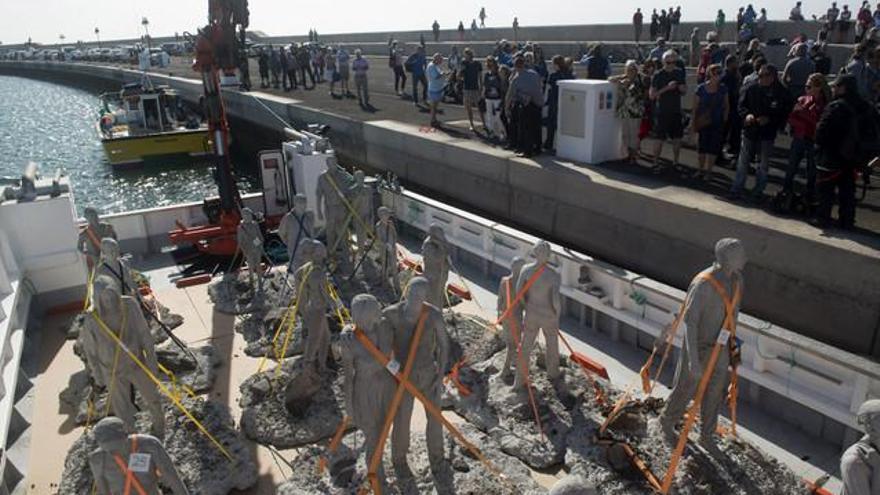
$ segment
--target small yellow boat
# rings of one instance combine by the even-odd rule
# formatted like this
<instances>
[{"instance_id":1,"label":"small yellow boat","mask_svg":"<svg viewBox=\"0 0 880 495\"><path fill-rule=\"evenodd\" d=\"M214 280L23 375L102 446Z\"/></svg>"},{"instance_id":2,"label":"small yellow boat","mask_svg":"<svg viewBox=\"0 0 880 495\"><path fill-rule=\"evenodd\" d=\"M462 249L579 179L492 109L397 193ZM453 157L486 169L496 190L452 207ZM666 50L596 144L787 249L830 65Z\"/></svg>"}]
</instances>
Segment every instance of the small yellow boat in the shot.
<instances>
[{"instance_id":1,"label":"small yellow boat","mask_svg":"<svg viewBox=\"0 0 880 495\"><path fill-rule=\"evenodd\" d=\"M168 87L153 87L146 78L143 82L125 85L121 91L102 95L104 105L101 116L96 124L97 130L110 163L115 167L136 166L150 159L174 156L203 156L212 153L212 145L209 130L193 112L184 109L176 92Z\"/></svg>"}]
</instances>

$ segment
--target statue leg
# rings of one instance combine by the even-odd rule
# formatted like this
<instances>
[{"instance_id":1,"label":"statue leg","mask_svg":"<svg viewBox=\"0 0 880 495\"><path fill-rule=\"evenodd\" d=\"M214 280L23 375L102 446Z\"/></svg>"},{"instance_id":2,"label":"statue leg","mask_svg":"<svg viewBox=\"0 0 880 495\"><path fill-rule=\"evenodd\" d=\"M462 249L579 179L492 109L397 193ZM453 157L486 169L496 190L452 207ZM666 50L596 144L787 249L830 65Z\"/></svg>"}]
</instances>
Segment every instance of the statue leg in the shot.
<instances>
[{"instance_id":1,"label":"statue leg","mask_svg":"<svg viewBox=\"0 0 880 495\"><path fill-rule=\"evenodd\" d=\"M365 445L366 461L368 465L375 452L385 417L388 400L376 400L375 394L370 390L365 390L361 387L355 391L353 399L355 411L355 424L363 431L365 438ZM380 463L377 470L377 477L384 487L385 480L384 463Z\"/></svg>"},{"instance_id":2,"label":"statue leg","mask_svg":"<svg viewBox=\"0 0 880 495\"><path fill-rule=\"evenodd\" d=\"M110 400L112 414L122 420L126 427L130 432L134 432L136 407L134 405L131 391L132 387L132 383L129 377L136 371L124 368L126 367L120 367L116 371L115 379L107 386L111 387L109 400ZM126 359L123 355L120 359Z\"/></svg>"},{"instance_id":3,"label":"statue leg","mask_svg":"<svg viewBox=\"0 0 880 495\"><path fill-rule=\"evenodd\" d=\"M413 407L413 397L408 393L406 393L401 401L393 423L393 429L391 435L391 447L393 464L398 473L406 473L409 469L407 461L407 455L410 445L410 426Z\"/></svg>"},{"instance_id":4,"label":"statue leg","mask_svg":"<svg viewBox=\"0 0 880 495\"><path fill-rule=\"evenodd\" d=\"M662 412L660 418L660 423L664 433L669 441L675 437L674 427L681 419L689 403L693 397L697 387L697 382L688 369L687 365L688 359L687 349L682 349L676 371L675 382L673 389L667 400L666 406Z\"/></svg>"},{"instance_id":5,"label":"statue leg","mask_svg":"<svg viewBox=\"0 0 880 495\"><path fill-rule=\"evenodd\" d=\"M323 314L316 315L311 310L303 322L307 331L304 346L304 358L306 363L311 363L317 361L318 357L318 350L321 337L320 318L323 318Z\"/></svg>"},{"instance_id":6,"label":"statue leg","mask_svg":"<svg viewBox=\"0 0 880 495\"><path fill-rule=\"evenodd\" d=\"M559 350L558 323L552 320L548 320L542 324L543 333L544 335L546 348L545 357L545 364L549 379L552 381L558 377L560 373L559 368Z\"/></svg>"},{"instance_id":7,"label":"statue leg","mask_svg":"<svg viewBox=\"0 0 880 495\"><path fill-rule=\"evenodd\" d=\"M538 327L529 323L531 322L526 322L522 336L521 347L522 359L517 358L516 363L516 373L514 383L514 388L519 389L524 383L523 374L528 373L530 365L530 356L536 339L538 334Z\"/></svg>"},{"instance_id":8,"label":"statue leg","mask_svg":"<svg viewBox=\"0 0 880 495\"><path fill-rule=\"evenodd\" d=\"M511 372L511 367L516 368L517 366L517 350L516 341L522 338L518 335L520 326L519 324L512 324L506 319L503 324L504 338L506 342L506 357L501 372L501 376L509 376ZM511 332L517 332L515 334Z\"/></svg>"},{"instance_id":9,"label":"statue leg","mask_svg":"<svg viewBox=\"0 0 880 495\"><path fill-rule=\"evenodd\" d=\"M701 433L701 442L714 442L714 434L716 430L718 421L718 414L725 400L728 388L729 378L727 348L722 348L719 358L708 385L702 401L700 415L702 420Z\"/></svg>"},{"instance_id":10,"label":"statue leg","mask_svg":"<svg viewBox=\"0 0 880 495\"><path fill-rule=\"evenodd\" d=\"M442 424L432 415L426 410L426 442L430 467L433 471L437 471L445 462ZM430 386L423 389L426 395L431 402L439 407L439 403L441 398L441 381L439 375L432 378Z\"/></svg>"},{"instance_id":11,"label":"statue leg","mask_svg":"<svg viewBox=\"0 0 880 495\"><path fill-rule=\"evenodd\" d=\"M165 417L160 395L155 384L139 369L134 370L134 375L131 380L138 394L140 394L144 404L150 413L152 424L151 433L162 442L165 436Z\"/></svg>"}]
</instances>

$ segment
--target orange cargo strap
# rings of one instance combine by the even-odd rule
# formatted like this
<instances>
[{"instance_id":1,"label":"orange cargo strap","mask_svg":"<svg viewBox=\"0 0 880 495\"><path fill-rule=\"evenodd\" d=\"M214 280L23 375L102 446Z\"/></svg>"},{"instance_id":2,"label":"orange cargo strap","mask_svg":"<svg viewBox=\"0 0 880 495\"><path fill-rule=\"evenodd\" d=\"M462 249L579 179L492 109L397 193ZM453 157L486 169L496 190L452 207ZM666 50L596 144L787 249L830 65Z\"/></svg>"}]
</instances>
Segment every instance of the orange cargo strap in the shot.
<instances>
[{"instance_id":1,"label":"orange cargo strap","mask_svg":"<svg viewBox=\"0 0 880 495\"><path fill-rule=\"evenodd\" d=\"M541 264L535 272L518 292L515 297L513 303L508 305L504 313L497 320L493 325L497 325L499 324L509 317L514 307L517 307L521 302L525 294L538 279L546 268L546 264Z\"/></svg>"},{"instance_id":2,"label":"orange cargo strap","mask_svg":"<svg viewBox=\"0 0 880 495\"><path fill-rule=\"evenodd\" d=\"M331 454L335 452L340 444L344 434L351 420L350 416L345 416L337 428L337 429L328 446L328 450ZM320 456L318 464L318 474L321 475L326 467L328 461L326 456Z\"/></svg>"},{"instance_id":3,"label":"orange cargo strap","mask_svg":"<svg viewBox=\"0 0 880 495\"><path fill-rule=\"evenodd\" d=\"M454 364L450 372L444 377L443 382L446 384L452 384L459 392L464 397L471 395L471 390L460 381L460 368L466 364L466 358L462 357L459 361Z\"/></svg>"},{"instance_id":4,"label":"orange cargo strap","mask_svg":"<svg viewBox=\"0 0 880 495\"><path fill-rule=\"evenodd\" d=\"M492 473L504 482L507 482L507 477L488 459L456 428L443 415L441 410L410 382L402 375L407 372L393 372L389 368L390 358L383 354L363 332L363 331L356 327L355 336L378 363L391 372L400 385L421 402L426 411L434 417L451 433L453 437L488 469ZM371 463L368 475L376 495L381 495L379 484L374 469L378 467L378 463L373 467ZM381 459L390 424L388 429L384 429L380 437L374 459ZM386 419L396 416L396 407L389 410L389 414ZM419 327L415 333L419 335ZM363 489L358 493L364 493Z\"/></svg>"},{"instance_id":5,"label":"orange cargo strap","mask_svg":"<svg viewBox=\"0 0 880 495\"><path fill-rule=\"evenodd\" d=\"M517 351L518 368L522 370L523 383L527 390L530 403L535 418L536 424L541 435L542 442L546 441L543 427L537 407L529 376L528 362L526 362L522 353L522 348L519 336L519 331L516 318L510 318L510 329L512 338ZM512 280L508 279L505 286L506 290L506 310L511 307Z\"/></svg>"},{"instance_id":6,"label":"orange cargo strap","mask_svg":"<svg viewBox=\"0 0 880 495\"><path fill-rule=\"evenodd\" d=\"M714 277L710 274L705 273L698 276L703 279L710 282L722 298L725 305L725 320L721 331L716 339L709 360L704 369L694 399L687 412L685 422L680 433L676 446L671 457L670 464L663 481L660 492L664 495L668 494L675 474L687 442L689 433L695 423L704 396L722 348L733 341L736 324L735 315L735 309L741 296L740 286L736 287L734 300L730 300L727 293Z\"/></svg>"},{"instance_id":7,"label":"orange cargo strap","mask_svg":"<svg viewBox=\"0 0 880 495\"><path fill-rule=\"evenodd\" d=\"M139 495L148 495L146 491L136 476L134 472L130 470L128 465L123 461L119 455L113 453L113 457L117 465L125 476L125 482L123 495L130 495L132 485ZM137 452L137 441L135 436L132 436L131 441L131 449L130 454L133 454Z\"/></svg>"},{"instance_id":8,"label":"orange cargo strap","mask_svg":"<svg viewBox=\"0 0 880 495\"><path fill-rule=\"evenodd\" d=\"M417 325L408 350L407 360L402 373L398 374L397 370L390 370L398 378L399 382L386 416L376 447L369 463L368 476L375 495L381 495L381 484L377 478L377 471L382 459L385 444L393 422L405 393L406 389L405 383L408 383L410 375L424 330L424 325L428 315L427 306L423 305L420 311ZM388 360L382 366L388 368ZM362 343L364 339L358 338Z\"/></svg>"}]
</instances>

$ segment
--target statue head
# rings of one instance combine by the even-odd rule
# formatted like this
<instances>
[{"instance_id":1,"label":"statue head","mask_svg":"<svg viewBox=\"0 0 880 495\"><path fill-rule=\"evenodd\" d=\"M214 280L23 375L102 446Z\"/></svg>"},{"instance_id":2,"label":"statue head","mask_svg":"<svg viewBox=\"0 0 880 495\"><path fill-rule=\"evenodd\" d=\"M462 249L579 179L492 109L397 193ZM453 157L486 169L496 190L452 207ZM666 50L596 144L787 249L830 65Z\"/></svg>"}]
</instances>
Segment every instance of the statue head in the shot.
<instances>
[{"instance_id":1,"label":"statue head","mask_svg":"<svg viewBox=\"0 0 880 495\"><path fill-rule=\"evenodd\" d=\"M363 171L358 169L354 171L353 176L356 185L361 186L365 185L364 184L365 179L365 175Z\"/></svg>"},{"instance_id":2,"label":"statue head","mask_svg":"<svg viewBox=\"0 0 880 495\"><path fill-rule=\"evenodd\" d=\"M519 276L525 264L524 258L520 257L514 257L511 263L511 276L513 280L516 280Z\"/></svg>"},{"instance_id":3,"label":"statue head","mask_svg":"<svg viewBox=\"0 0 880 495\"><path fill-rule=\"evenodd\" d=\"M536 259L539 264L543 264L548 262L550 258L551 252L551 247L549 243L543 240L536 243L533 249L533 253Z\"/></svg>"},{"instance_id":4,"label":"statue head","mask_svg":"<svg viewBox=\"0 0 880 495\"><path fill-rule=\"evenodd\" d=\"M317 240L310 241L312 245L311 252L311 260L317 264L321 264L326 260L327 254L327 250L323 243Z\"/></svg>"},{"instance_id":5,"label":"statue head","mask_svg":"<svg viewBox=\"0 0 880 495\"><path fill-rule=\"evenodd\" d=\"M429 281L424 277L418 276L412 278L404 291L404 299L406 302L406 307L411 308L416 307L420 308L427 299L430 288Z\"/></svg>"},{"instance_id":6,"label":"statue head","mask_svg":"<svg viewBox=\"0 0 880 495\"><path fill-rule=\"evenodd\" d=\"M865 433L869 436L872 442L876 442L880 441L880 399L866 400L860 407L856 415L858 423L865 429Z\"/></svg>"},{"instance_id":7,"label":"statue head","mask_svg":"<svg viewBox=\"0 0 880 495\"><path fill-rule=\"evenodd\" d=\"M103 317L118 310L121 298L121 293L117 283L110 277L106 275L97 276L93 283L93 298L96 308L101 316Z\"/></svg>"},{"instance_id":8,"label":"statue head","mask_svg":"<svg viewBox=\"0 0 880 495\"><path fill-rule=\"evenodd\" d=\"M428 237L435 241L439 241L446 242L445 233L443 229L440 225L436 223L432 223L429 227L428 232Z\"/></svg>"},{"instance_id":9,"label":"statue head","mask_svg":"<svg viewBox=\"0 0 880 495\"><path fill-rule=\"evenodd\" d=\"M124 423L119 417L110 416L102 419L96 424L93 431L95 439L100 449L106 451L112 451L118 448L123 441L126 441L128 436L125 427Z\"/></svg>"},{"instance_id":10,"label":"statue head","mask_svg":"<svg viewBox=\"0 0 880 495\"><path fill-rule=\"evenodd\" d=\"M392 212L389 208L384 206L380 206L377 211L377 215L381 222L387 222L391 217Z\"/></svg>"},{"instance_id":11,"label":"statue head","mask_svg":"<svg viewBox=\"0 0 880 495\"><path fill-rule=\"evenodd\" d=\"M372 330L381 317L381 306L376 297L370 294L359 294L352 299L351 308L351 316L353 321L357 327L366 332Z\"/></svg>"},{"instance_id":12,"label":"statue head","mask_svg":"<svg viewBox=\"0 0 880 495\"><path fill-rule=\"evenodd\" d=\"M307 209L308 204L307 197L303 194L299 193L294 196L293 201L293 211L298 215L304 214Z\"/></svg>"},{"instance_id":13,"label":"statue head","mask_svg":"<svg viewBox=\"0 0 880 495\"><path fill-rule=\"evenodd\" d=\"M241 209L242 222L248 222L246 223L254 222L255 218L253 210L249 208L246 207Z\"/></svg>"},{"instance_id":14,"label":"statue head","mask_svg":"<svg viewBox=\"0 0 880 495\"><path fill-rule=\"evenodd\" d=\"M84 210L84 216L88 223L92 226L97 226L99 222L99 216L98 212L95 208L91 207L86 207Z\"/></svg>"},{"instance_id":15,"label":"statue head","mask_svg":"<svg viewBox=\"0 0 880 495\"><path fill-rule=\"evenodd\" d=\"M747 260L744 247L738 239L730 238L723 238L716 243L715 250L716 263L726 274L731 275L737 274L741 272L745 265Z\"/></svg>"},{"instance_id":16,"label":"statue head","mask_svg":"<svg viewBox=\"0 0 880 495\"><path fill-rule=\"evenodd\" d=\"M106 237L101 240L101 260L115 263L119 258L119 244L113 237Z\"/></svg>"}]
</instances>

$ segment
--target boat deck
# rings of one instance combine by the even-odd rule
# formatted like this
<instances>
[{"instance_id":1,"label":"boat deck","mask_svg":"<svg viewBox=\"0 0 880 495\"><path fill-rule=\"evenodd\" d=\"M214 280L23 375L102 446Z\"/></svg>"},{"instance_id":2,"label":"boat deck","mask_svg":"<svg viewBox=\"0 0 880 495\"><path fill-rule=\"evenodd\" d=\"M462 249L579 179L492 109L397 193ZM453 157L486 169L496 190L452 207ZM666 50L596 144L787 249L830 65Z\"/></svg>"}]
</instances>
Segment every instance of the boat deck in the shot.
<instances>
[{"instance_id":1,"label":"boat deck","mask_svg":"<svg viewBox=\"0 0 880 495\"><path fill-rule=\"evenodd\" d=\"M56 492L67 451L84 429L74 425L71 415L60 412L58 394L66 387L68 378L83 367L73 352L73 341L64 340L72 315L46 316L39 332L31 332L28 345L33 358L29 362L31 369L24 370L33 380L34 422L31 432L31 449L24 486L29 494L52 494ZM244 355L245 340L234 329L235 317L214 310L205 284L178 290L170 280L179 270L169 255L163 254L136 261L134 265L149 277L159 300L173 311L184 317L184 324L174 332L184 341L195 346L210 340L224 363L217 370L217 379L210 394L212 400L228 405L237 423L240 416L238 385L256 371L260 360ZM740 435L788 466L802 478L815 479L827 472L836 473L840 452L834 445L796 430L779 419L775 419L746 403L739 408ZM575 320L563 320L561 327L577 351L585 353L605 365L614 384L622 388L633 381L646 356L635 348L612 340L606 335L580 328ZM490 318L494 316L496 280L485 277L475 267L463 266L463 275L475 298L456 306L456 311ZM251 443L256 454L260 474L258 484L248 491L235 493L271 494L289 473L289 468L273 457L267 448ZM533 473L533 478L548 488L562 473ZM423 429L424 414L417 412L414 416L413 430ZM835 493L839 492L840 482L837 475L825 486ZM297 455L297 448L279 451L288 461ZM462 421L455 413L446 412L451 421ZM669 392L665 387L658 386L660 396ZM450 282L458 281L456 275L450 274ZM671 367L665 381L671 379Z\"/></svg>"}]
</instances>

